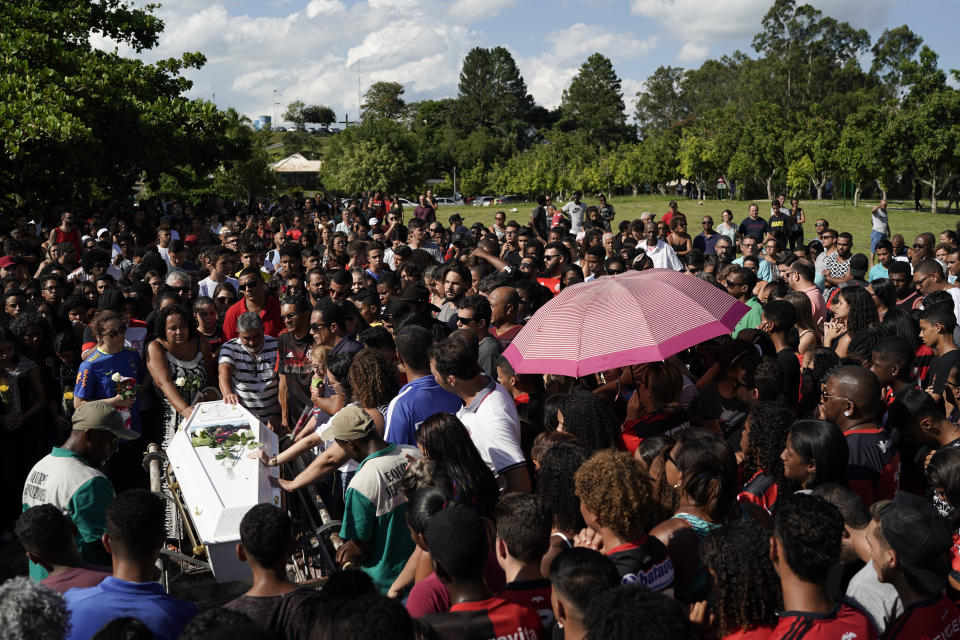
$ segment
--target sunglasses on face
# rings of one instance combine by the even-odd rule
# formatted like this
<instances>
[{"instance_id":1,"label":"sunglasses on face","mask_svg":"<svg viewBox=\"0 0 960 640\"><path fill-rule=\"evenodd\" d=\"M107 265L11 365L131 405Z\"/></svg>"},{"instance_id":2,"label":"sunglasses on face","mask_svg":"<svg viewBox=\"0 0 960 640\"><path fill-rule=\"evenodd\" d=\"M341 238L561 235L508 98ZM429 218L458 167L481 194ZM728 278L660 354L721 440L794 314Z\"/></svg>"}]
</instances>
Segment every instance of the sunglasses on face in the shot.
<instances>
[{"instance_id":1,"label":"sunglasses on face","mask_svg":"<svg viewBox=\"0 0 960 640\"><path fill-rule=\"evenodd\" d=\"M231 304L235 301L234 298L228 297L218 297L217 296L216 301L221 303L224 304Z\"/></svg>"},{"instance_id":2,"label":"sunglasses on face","mask_svg":"<svg viewBox=\"0 0 960 640\"><path fill-rule=\"evenodd\" d=\"M312 323L309 328L311 332L316 332L320 330L320 328L326 328L330 326L328 323Z\"/></svg>"},{"instance_id":3,"label":"sunglasses on face","mask_svg":"<svg viewBox=\"0 0 960 640\"><path fill-rule=\"evenodd\" d=\"M257 287L257 283L255 282L250 282L246 283L242 283L238 285L238 289L242 291L251 289L255 289Z\"/></svg>"},{"instance_id":4,"label":"sunglasses on face","mask_svg":"<svg viewBox=\"0 0 960 640\"><path fill-rule=\"evenodd\" d=\"M297 316L297 314L295 313L292 313L288 314L279 316L284 320L295 320Z\"/></svg>"},{"instance_id":5,"label":"sunglasses on face","mask_svg":"<svg viewBox=\"0 0 960 640\"><path fill-rule=\"evenodd\" d=\"M475 318L465 318L461 316L458 316L457 319L458 324L468 325L469 324L475 321Z\"/></svg>"}]
</instances>

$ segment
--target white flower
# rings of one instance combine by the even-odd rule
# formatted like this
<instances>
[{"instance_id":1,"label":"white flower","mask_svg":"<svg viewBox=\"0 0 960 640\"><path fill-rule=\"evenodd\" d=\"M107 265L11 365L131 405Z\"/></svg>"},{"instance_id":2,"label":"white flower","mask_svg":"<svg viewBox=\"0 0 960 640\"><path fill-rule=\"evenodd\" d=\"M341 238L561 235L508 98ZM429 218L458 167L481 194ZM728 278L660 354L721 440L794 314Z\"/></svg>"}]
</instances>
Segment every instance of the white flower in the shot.
<instances>
[{"instance_id":1,"label":"white flower","mask_svg":"<svg viewBox=\"0 0 960 640\"><path fill-rule=\"evenodd\" d=\"M182 376L177 378L176 377L175 384L177 387L181 387L185 386L186 382L186 379Z\"/></svg>"},{"instance_id":2,"label":"white flower","mask_svg":"<svg viewBox=\"0 0 960 640\"><path fill-rule=\"evenodd\" d=\"M111 380L118 383L123 379L123 377L118 371L111 376Z\"/></svg>"}]
</instances>

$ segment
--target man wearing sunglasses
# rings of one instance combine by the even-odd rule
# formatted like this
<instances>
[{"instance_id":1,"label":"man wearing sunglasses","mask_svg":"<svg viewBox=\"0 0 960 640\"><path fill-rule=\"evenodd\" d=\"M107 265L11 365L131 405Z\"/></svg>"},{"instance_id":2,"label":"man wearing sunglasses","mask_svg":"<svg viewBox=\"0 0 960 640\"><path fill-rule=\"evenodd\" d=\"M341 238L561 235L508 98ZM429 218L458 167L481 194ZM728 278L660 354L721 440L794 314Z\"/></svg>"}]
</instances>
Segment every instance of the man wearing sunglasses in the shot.
<instances>
[{"instance_id":1,"label":"man wearing sunglasses","mask_svg":"<svg viewBox=\"0 0 960 640\"><path fill-rule=\"evenodd\" d=\"M703 216L701 221L702 229L701 233L696 236L693 241L693 248L699 250L705 255L713 254L718 240L721 236L713 227L714 222L711 216Z\"/></svg>"},{"instance_id":2,"label":"man wearing sunglasses","mask_svg":"<svg viewBox=\"0 0 960 640\"><path fill-rule=\"evenodd\" d=\"M223 331L225 341L238 337L237 322L238 317L247 311L255 313L261 318L265 334L272 337L277 337L284 328L280 316L280 306L278 301L268 293L260 269L255 266L245 267L239 274L238 281L239 294L243 297L227 310L224 320Z\"/></svg>"},{"instance_id":3,"label":"man wearing sunglasses","mask_svg":"<svg viewBox=\"0 0 960 640\"><path fill-rule=\"evenodd\" d=\"M849 450L849 486L857 492L867 505L880 500L891 499L898 489L900 472L900 456L896 445L883 427L879 425L878 418L884 409L879 379L869 370L859 365L848 365L837 369L827 380L822 389L821 402L818 409L820 418L835 423L844 434Z\"/></svg>"},{"instance_id":4,"label":"man wearing sunglasses","mask_svg":"<svg viewBox=\"0 0 960 640\"><path fill-rule=\"evenodd\" d=\"M469 295L460 301L457 313L457 329L467 329L475 333L479 341L478 358L478 363L483 371L493 379L497 378L496 362L502 352L502 348L498 340L491 335L489 329L492 312L489 301L481 295Z\"/></svg>"}]
</instances>

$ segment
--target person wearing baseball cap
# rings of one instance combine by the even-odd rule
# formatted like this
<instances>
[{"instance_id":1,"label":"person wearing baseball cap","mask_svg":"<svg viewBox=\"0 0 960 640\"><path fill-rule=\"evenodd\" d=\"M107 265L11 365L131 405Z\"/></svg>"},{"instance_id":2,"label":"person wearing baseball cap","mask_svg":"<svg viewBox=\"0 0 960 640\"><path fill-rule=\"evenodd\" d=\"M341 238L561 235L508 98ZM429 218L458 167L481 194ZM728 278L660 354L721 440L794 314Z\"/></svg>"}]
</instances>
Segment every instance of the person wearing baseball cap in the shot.
<instances>
[{"instance_id":1,"label":"person wearing baseball cap","mask_svg":"<svg viewBox=\"0 0 960 640\"><path fill-rule=\"evenodd\" d=\"M448 216L449 228L451 235L456 233L465 234L469 234L469 229L462 224L464 219L458 212Z\"/></svg>"},{"instance_id":2,"label":"person wearing baseball cap","mask_svg":"<svg viewBox=\"0 0 960 640\"><path fill-rule=\"evenodd\" d=\"M949 554L952 538L949 528L930 500L913 494L899 492L892 500L875 503L871 508L872 519L867 532L867 540L873 565L881 582L891 584L896 588L903 606L903 613L887 627L884 639L920 640L953 637L960 633L960 613L955 604L942 592L947 585L950 568Z\"/></svg>"},{"instance_id":3,"label":"person wearing baseball cap","mask_svg":"<svg viewBox=\"0 0 960 640\"><path fill-rule=\"evenodd\" d=\"M138 433L124 427L121 415L112 406L100 401L90 401L78 407L72 417L72 430L66 442L38 462L29 473L22 492L23 511L42 504L52 504L70 517L77 529L77 545L82 559L89 564L110 566L112 560L100 541L106 529L105 516L106 508L114 496L114 487L101 469L108 459L116 452L119 440L133 440L139 437ZM46 577L47 571L38 565L30 563L30 575L36 581Z\"/></svg>"},{"instance_id":4,"label":"person wearing baseball cap","mask_svg":"<svg viewBox=\"0 0 960 640\"><path fill-rule=\"evenodd\" d=\"M408 464L422 455L414 446L387 443L382 436L383 425L379 426L365 409L353 404L344 407L331 419L322 436L324 441L334 441L347 455L360 464L346 491L344 513L340 535L346 542L338 551L335 561L342 566L355 561L369 575L380 593L385 595L402 570L414 547L406 525L406 500L400 489L399 483Z\"/></svg>"}]
</instances>

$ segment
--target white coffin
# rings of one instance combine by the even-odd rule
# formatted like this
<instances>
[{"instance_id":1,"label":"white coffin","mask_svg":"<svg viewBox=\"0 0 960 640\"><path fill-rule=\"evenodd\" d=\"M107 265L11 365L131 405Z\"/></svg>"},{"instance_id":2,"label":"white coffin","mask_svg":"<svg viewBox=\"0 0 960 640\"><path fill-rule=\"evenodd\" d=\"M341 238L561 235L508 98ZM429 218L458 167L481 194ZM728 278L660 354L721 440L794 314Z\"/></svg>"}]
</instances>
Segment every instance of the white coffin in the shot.
<instances>
[{"instance_id":1,"label":"white coffin","mask_svg":"<svg viewBox=\"0 0 960 640\"><path fill-rule=\"evenodd\" d=\"M224 426L234 429L249 429L270 455L277 455L278 437L243 406L216 401L198 404L182 428L173 438L166 452L199 538L206 547L210 563L217 583L251 578L251 573L247 564L236 557L235 547L239 540L239 526L242 518L250 508L259 503L280 504L280 490L269 478L278 476L278 467L264 467L258 460L247 457L250 450L243 451L233 466L215 458L218 450L210 447L194 447L191 438L199 429Z\"/></svg>"}]
</instances>

